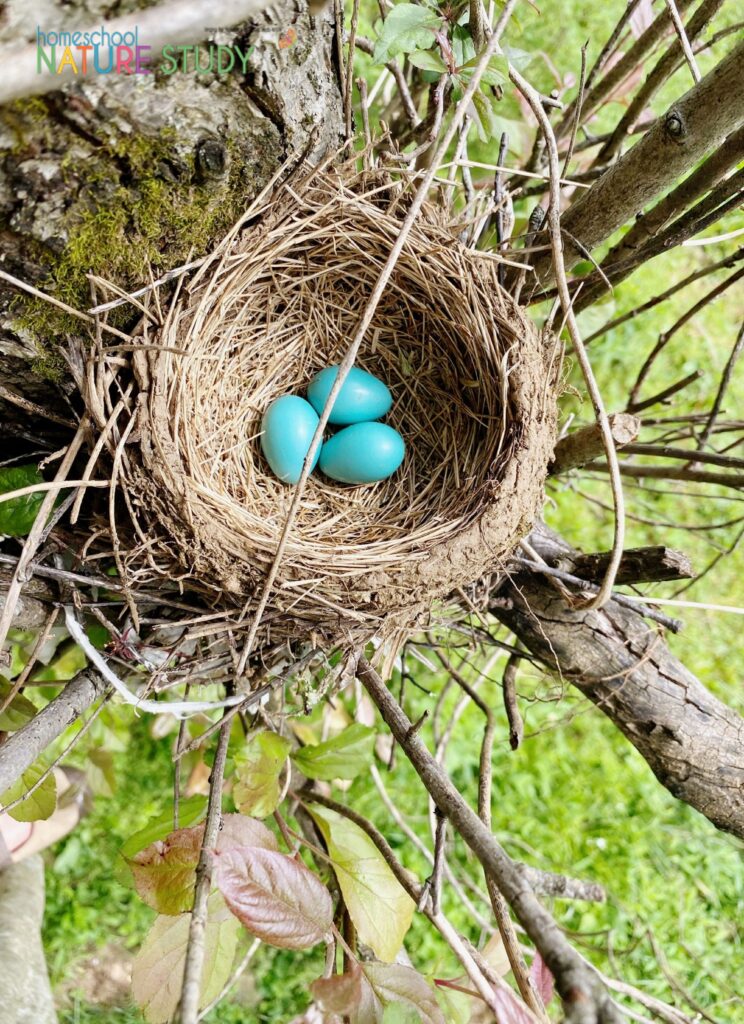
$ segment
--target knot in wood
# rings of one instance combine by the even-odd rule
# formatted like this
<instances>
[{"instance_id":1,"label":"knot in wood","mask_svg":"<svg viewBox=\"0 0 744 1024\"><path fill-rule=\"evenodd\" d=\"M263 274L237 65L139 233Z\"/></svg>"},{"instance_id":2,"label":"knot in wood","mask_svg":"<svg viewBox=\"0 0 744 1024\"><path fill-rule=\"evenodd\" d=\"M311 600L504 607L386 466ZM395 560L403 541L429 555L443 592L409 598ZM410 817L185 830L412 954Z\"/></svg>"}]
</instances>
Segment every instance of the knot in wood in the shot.
<instances>
[{"instance_id":1,"label":"knot in wood","mask_svg":"<svg viewBox=\"0 0 744 1024\"><path fill-rule=\"evenodd\" d=\"M664 133L675 142L682 142L687 135L687 128L683 118L679 111L673 110L666 115L664 122Z\"/></svg>"}]
</instances>

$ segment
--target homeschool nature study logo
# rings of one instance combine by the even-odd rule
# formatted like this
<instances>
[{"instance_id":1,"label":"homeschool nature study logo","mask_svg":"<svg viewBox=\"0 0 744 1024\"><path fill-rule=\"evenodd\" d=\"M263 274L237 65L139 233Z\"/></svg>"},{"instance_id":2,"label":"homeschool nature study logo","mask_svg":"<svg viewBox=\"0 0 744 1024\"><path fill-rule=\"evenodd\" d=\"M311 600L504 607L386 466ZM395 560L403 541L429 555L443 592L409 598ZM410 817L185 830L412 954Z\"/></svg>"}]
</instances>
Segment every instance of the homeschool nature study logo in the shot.
<instances>
[{"instance_id":1,"label":"homeschool nature study logo","mask_svg":"<svg viewBox=\"0 0 744 1024\"><path fill-rule=\"evenodd\" d=\"M37 74L47 73L60 74L67 72L75 75L114 74L144 75L159 72L168 76L177 71L224 75L234 70L246 73L247 63L254 49L250 46L208 44L184 45L167 44L157 49L140 42L138 27L126 32L109 31L104 27L90 31L43 31L37 25L36 36L37 47L36 62Z\"/></svg>"}]
</instances>

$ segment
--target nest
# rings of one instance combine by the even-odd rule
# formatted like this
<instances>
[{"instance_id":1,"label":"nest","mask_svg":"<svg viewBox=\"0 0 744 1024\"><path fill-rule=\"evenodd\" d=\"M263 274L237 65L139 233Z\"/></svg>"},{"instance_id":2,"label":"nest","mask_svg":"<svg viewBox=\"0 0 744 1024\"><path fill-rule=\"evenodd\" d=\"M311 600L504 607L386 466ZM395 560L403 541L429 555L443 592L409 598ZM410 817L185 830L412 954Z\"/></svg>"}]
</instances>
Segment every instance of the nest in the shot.
<instances>
[{"instance_id":1,"label":"nest","mask_svg":"<svg viewBox=\"0 0 744 1024\"><path fill-rule=\"evenodd\" d=\"M496 258L462 246L445 223L440 207L426 204L416 221L355 362L387 383L395 401L387 419L404 437L408 450L401 469L388 481L357 487L335 484L316 472L310 477L277 576L264 629L285 637L313 633L336 639L356 623L375 633L384 620L410 626L436 601L499 566L531 526L541 504L546 468L554 443L555 403L544 338L500 285ZM163 325L147 335L133 362L139 391L138 446L129 446L125 478L129 507L139 509L141 546L125 560L138 578L167 553L171 575L237 604L250 617L275 556L294 490L275 479L261 453L259 434L263 412L280 394L302 394L315 372L342 359L355 333L363 310L400 229L410 191L383 176L340 169L313 172L304 180L285 183L258 204L177 296Z\"/></svg>"}]
</instances>

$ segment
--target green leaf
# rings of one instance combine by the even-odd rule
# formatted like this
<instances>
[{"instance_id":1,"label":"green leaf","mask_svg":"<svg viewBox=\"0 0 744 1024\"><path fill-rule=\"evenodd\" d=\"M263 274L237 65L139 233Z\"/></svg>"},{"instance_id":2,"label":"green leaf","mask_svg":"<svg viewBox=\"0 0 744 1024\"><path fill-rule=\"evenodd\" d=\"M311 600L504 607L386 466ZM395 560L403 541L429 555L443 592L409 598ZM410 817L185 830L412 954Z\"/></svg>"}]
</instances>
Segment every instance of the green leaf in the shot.
<instances>
[{"instance_id":1,"label":"green leaf","mask_svg":"<svg viewBox=\"0 0 744 1024\"><path fill-rule=\"evenodd\" d=\"M472 103L475 113L475 122L481 142L486 142L495 134L497 127L497 122L490 101L481 90L476 90L472 99Z\"/></svg>"},{"instance_id":2,"label":"green leaf","mask_svg":"<svg viewBox=\"0 0 744 1024\"><path fill-rule=\"evenodd\" d=\"M418 4L400 3L394 6L383 23L381 31L374 50L373 61L377 64L384 64L392 58L401 53L409 53L430 48L434 41L434 33L442 24L442 18L435 12Z\"/></svg>"},{"instance_id":3,"label":"green leaf","mask_svg":"<svg viewBox=\"0 0 744 1024\"><path fill-rule=\"evenodd\" d=\"M27 535L32 528L45 496L44 492L37 492L5 501L0 500L0 533L18 537ZM0 468L0 495L43 482L43 478L35 463L21 466Z\"/></svg>"},{"instance_id":4,"label":"green leaf","mask_svg":"<svg viewBox=\"0 0 744 1024\"><path fill-rule=\"evenodd\" d=\"M132 976L132 990L135 1001L142 1009L148 1024L167 1024L172 1018L180 997L191 914L184 913L175 917L158 916L134 961ZM202 974L199 1007L203 1008L219 994L230 976L240 932L240 925L236 918L226 912L222 898L217 892L209 898L205 940L205 954Z\"/></svg>"},{"instance_id":5,"label":"green leaf","mask_svg":"<svg viewBox=\"0 0 744 1024\"><path fill-rule=\"evenodd\" d=\"M382 1024L420 1024L421 1020L421 1016L417 1010L400 1002L393 1002L385 1006L382 1017Z\"/></svg>"},{"instance_id":6,"label":"green leaf","mask_svg":"<svg viewBox=\"0 0 744 1024\"><path fill-rule=\"evenodd\" d=\"M55 810L57 794L55 774L51 771L42 784L36 790L13 809L8 812L15 820L24 822L48 819ZM0 805L5 806L22 796L36 784L45 772L46 768L43 764L37 763L26 770L18 781L4 793L0 797Z\"/></svg>"},{"instance_id":7,"label":"green leaf","mask_svg":"<svg viewBox=\"0 0 744 1024\"><path fill-rule=\"evenodd\" d=\"M465 993L443 986L435 986L434 988L439 1006L448 1024L469 1024L472 1014L472 997Z\"/></svg>"},{"instance_id":8,"label":"green leaf","mask_svg":"<svg viewBox=\"0 0 744 1024\"><path fill-rule=\"evenodd\" d=\"M357 930L360 940L371 948L380 960L392 961L398 953L411 922L415 906L367 834L355 824L330 809L311 804L308 809L324 837L348 911Z\"/></svg>"},{"instance_id":9,"label":"green leaf","mask_svg":"<svg viewBox=\"0 0 744 1024\"><path fill-rule=\"evenodd\" d=\"M144 828L130 836L122 846L120 852L124 858L129 859L149 845L168 836L173 830L174 815L172 802L169 802L164 813L156 817ZM206 815L207 800L205 796L198 795L179 802L179 825L184 828L199 822Z\"/></svg>"},{"instance_id":10,"label":"green leaf","mask_svg":"<svg viewBox=\"0 0 744 1024\"><path fill-rule=\"evenodd\" d=\"M372 728L356 723L344 730L331 740L312 746L307 746L292 754L292 758L297 766L307 777L318 780L331 781L335 779L350 780L369 768L373 758L375 734Z\"/></svg>"},{"instance_id":11,"label":"green leaf","mask_svg":"<svg viewBox=\"0 0 744 1024\"><path fill-rule=\"evenodd\" d=\"M92 790L95 795L107 797L113 797L116 789L116 778L112 753L108 750L101 748L94 748L88 753L87 776Z\"/></svg>"},{"instance_id":12,"label":"green leaf","mask_svg":"<svg viewBox=\"0 0 744 1024\"><path fill-rule=\"evenodd\" d=\"M10 664L7 666L0 666L0 677L4 679L13 679L18 676L25 666L28 660L29 656L20 643L10 643Z\"/></svg>"},{"instance_id":13,"label":"green leaf","mask_svg":"<svg viewBox=\"0 0 744 1024\"><path fill-rule=\"evenodd\" d=\"M435 50L427 51L419 50L409 54L408 59L414 66L422 70L435 72L440 74L447 73L447 67L439 54Z\"/></svg>"},{"instance_id":14,"label":"green leaf","mask_svg":"<svg viewBox=\"0 0 744 1024\"><path fill-rule=\"evenodd\" d=\"M262 818L272 814L278 805L281 795L281 788L279 780L286 763L291 744L288 740L273 732L262 731L251 737L243 749L237 751L234 758L236 773L236 780L233 790L233 796L238 810L244 814Z\"/></svg>"},{"instance_id":15,"label":"green leaf","mask_svg":"<svg viewBox=\"0 0 744 1024\"><path fill-rule=\"evenodd\" d=\"M402 965L370 962L362 965L363 973L372 987L377 998L385 1009L382 1019L383 1024L408 1024L409 1020L419 1020L426 1024L445 1024L445 1019L439 1007L435 992L423 976L413 969Z\"/></svg>"},{"instance_id":16,"label":"green leaf","mask_svg":"<svg viewBox=\"0 0 744 1024\"><path fill-rule=\"evenodd\" d=\"M475 48L473 40L467 25L456 25L452 31L451 36L451 43L454 60L457 67L464 65L475 56Z\"/></svg>"},{"instance_id":17,"label":"green leaf","mask_svg":"<svg viewBox=\"0 0 744 1024\"><path fill-rule=\"evenodd\" d=\"M13 698L9 705L0 715L0 731L9 732L17 731L33 719L37 710L31 701L20 693ZM7 682L0 681L0 706L2 706L11 690L11 686Z\"/></svg>"}]
</instances>

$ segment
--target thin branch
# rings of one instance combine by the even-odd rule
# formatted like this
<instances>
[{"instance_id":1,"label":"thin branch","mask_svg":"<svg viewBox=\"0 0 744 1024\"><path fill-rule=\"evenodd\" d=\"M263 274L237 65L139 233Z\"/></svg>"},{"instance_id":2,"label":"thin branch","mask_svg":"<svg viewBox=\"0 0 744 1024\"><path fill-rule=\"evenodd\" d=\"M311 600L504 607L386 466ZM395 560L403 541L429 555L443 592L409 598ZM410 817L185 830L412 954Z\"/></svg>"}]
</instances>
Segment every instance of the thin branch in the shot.
<instances>
[{"instance_id":1,"label":"thin branch","mask_svg":"<svg viewBox=\"0 0 744 1024\"><path fill-rule=\"evenodd\" d=\"M615 318L608 321L585 339L586 345L626 322L666 301L679 291L684 290L692 283L721 269L728 269L744 257L744 246L732 254L710 265L694 271L664 291L629 311Z\"/></svg>"},{"instance_id":2,"label":"thin branch","mask_svg":"<svg viewBox=\"0 0 744 1024\"><path fill-rule=\"evenodd\" d=\"M637 410L637 401L640 390L656 359L673 337L698 313L744 277L744 267L741 267L723 281L718 284L682 314L668 330L661 333L654 347L642 365L630 392L628 403L628 411Z\"/></svg>"},{"instance_id":3,"label":"thin branch","mask_svg":"<svg viewBox=\"0 0 744 1024\"><path fill-rule=\"evenodd\" d=\"M591 1021L601 1024L618 1024L621 1018L598 978L571 947L553 919L536 898L514 862L508 856L493 835L458 792L441 766L437 764L418 734L412 733L412 724L379 676L365 659L361 657L358 667L359 678L434 801L481 863L486 873L491 876L542 955L555 978L568 1020L574 1024Z\"/></svg>"},{"instance_id":4,"label":"thin branch","mask_svg":"<svg viewBox=\"0 0 744 1024\"><path fill-rule=\"evenodd\" d=\"M49 516L52 512L57 495L62 488L78 453L83 444L89 421L86 414L81 420L76 433L66 450L64 457L60 463L53 482L49 484L47 492L40 505L32 527L24 542L22 553L15 567L11 581L8 587L4 605L0 618L0 650L3 647L15 612L15 608L23 586L27 579L30 565L40 542Z\"/></svg>"},{"instance_id":5,"label":"thin branch","mask_svg":"<svg viewBox=\"0 0 744 1024\"><path fill-rule=\"evenodd\" d=\"M509 742L512 750L517 750L521 744L524 732L524 725L519 711L516 687L516 679L520 658L519 654L512 654L507 661L503 676L503 701L509 727Z\"/></svg>"},{"instance_id":6,"label":"thin branch","mask_svg":"<svg viewBox=\"0 0 744 1024\"><path fill-rule=\"evenodd\" d=\"M560 169L556 140L549 120L534 90L519 73L511 68L510 77L530 105L545 136L551 180L548 218L555 279L566 323L601 433L605 449L615 510L612 552L606 575L597 593L588 603L587 608L599 608L610 599L615 576L621 559L625 533L625 517L624 500L617 455L610 425L602 397L584 346L574 312L566 278L561 227L559 179Z\"/></svg>"},{"instance_id":7,"label":"thin branch","mask_svg":"<svg viewBox=\"0 0 744 1024\"><path fill-rule=\"evenodd\" d=\"M702 449L707 443L721 409L724 396L728 388L736 364L744 346L744 322L743 322L730 355L727 361L714 402L707 421L698 439L698 448Z\"/></svg>"},{"instance_id":8,"label":"thin branch","mask_svg":"<svg viewBox=\"0 0 744 1024\"><path fill-rule=\"evenodd\" d=\"M196 881L185 958L181 995L175 1018L175 1024L198 1024L201 982L205 953L205 943L209 894L212 874L212 852L216 845L222 814L222 791L230 732L230 723L226 722L220 731L211 774L207 813L198 864L196 870Z\"/></svg>"},{"instance_id":9,"label":"thin branch","mask_svg":"<svg viewBox=\"0 0 744 1024\"><path fill-rule=\"evenodd\" d=\"M106 683L93 671L83 671L67 683L62 691L28 723L0 744L0 793L4 792L14 784L22 775L77 718L87 710L105 691Z\"/></svg>"},{"instance_id":10,"label":"thin branch","mask_svg":"<svg viewBox=\"0 0 744 1024\"><path fill-rule=\"evenodd\" d=\"M690 69L693 79L697 84L701 79L701 75L694 56L687 33L674 0L665 0L667 7L669 11L686 60ZM717 3L710 17L719 9L721 3Z\"/></svg>"}]
</instances>

